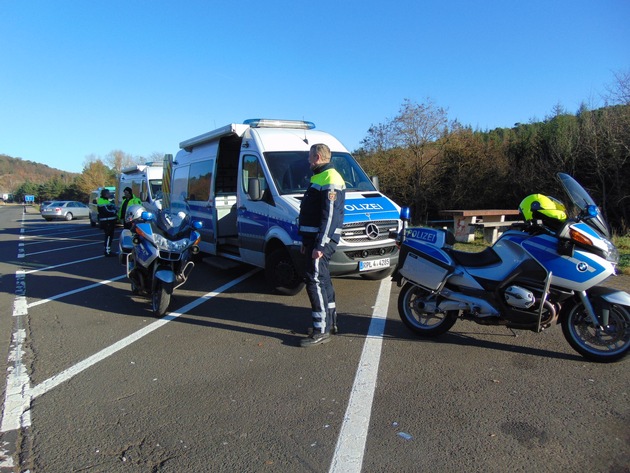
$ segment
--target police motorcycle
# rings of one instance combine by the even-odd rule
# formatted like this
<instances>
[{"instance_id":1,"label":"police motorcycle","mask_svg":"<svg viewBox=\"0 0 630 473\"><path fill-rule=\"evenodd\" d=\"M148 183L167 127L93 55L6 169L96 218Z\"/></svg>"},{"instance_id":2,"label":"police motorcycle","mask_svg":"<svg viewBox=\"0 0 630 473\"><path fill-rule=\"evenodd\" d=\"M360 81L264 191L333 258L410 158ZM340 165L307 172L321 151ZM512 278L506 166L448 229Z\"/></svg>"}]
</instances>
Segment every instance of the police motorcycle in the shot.
<instances>
[{"instance_id":1,"label":"police motorcycle","mask_svg":"<svg viewBox=\"0 0 630 473\"><path fill-rule=\"evenodd\" d=\"M200 233L196 230L201 229L201 222L191 222L187 201L172 201L166 196L155 202L157 208L156 212L150 212L140 205L133 205L126 211L125 220L132 227L122 231L119 244L119 262L126 266L126 273L131 282L132 294L150 296L152 303L152 310L155 316L161 317L166 313L173 291L185 283L194 267L191 257L199 252Z\"/></svg>"},{"instance_id":2,"label":"police motorcycle","mask_svg":"<svg viewBox=\"0 0 630 473\"><path fill-rule=\"evenodd\" d=\"M611 241L608 227L600 210L585 189L569 175L560 172L556 177L572 203L573 218L567 218L567 208L557 200L540 194L529 195L521 202L519 209L525 222L512 225L493 245L478 253L461 252L453 249L454 237L450 231L427 228L408 228L409 208L402 208L403 231L397 236L402 251L392 279L402 286L398 301L398 310L403 323L412 331L421 336L434 337L447 332L459 318L486 325L502 325L512 329L521 329L539 332L555 324L561 324L563 335L572 348L584 357L594 362L613 362L621 359L630 349L630 295L626 292L602 286L602 282L614 273L620 255Z\"/></svg>"}]
</instances>

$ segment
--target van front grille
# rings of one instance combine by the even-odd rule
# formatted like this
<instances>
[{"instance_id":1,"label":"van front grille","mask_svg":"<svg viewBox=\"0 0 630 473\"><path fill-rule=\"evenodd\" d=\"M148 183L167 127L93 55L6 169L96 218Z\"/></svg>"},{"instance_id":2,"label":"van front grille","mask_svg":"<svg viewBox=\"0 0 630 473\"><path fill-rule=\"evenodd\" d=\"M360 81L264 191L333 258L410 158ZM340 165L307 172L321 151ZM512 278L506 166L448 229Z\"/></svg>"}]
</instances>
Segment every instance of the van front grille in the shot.
<instances>
[{"instance_id":1,"label":"van front grille","mask_svg":"<svg viewBox=\"0 0 630 473\"><path fill-rule=\"evenodd\" d=\"M389 232L398 230L398 220L384 220L382 221L374 221L344 224L342 231L342 239L349 244L364 243L368 243L390 239Z\"/></svg>"}]
</instances>

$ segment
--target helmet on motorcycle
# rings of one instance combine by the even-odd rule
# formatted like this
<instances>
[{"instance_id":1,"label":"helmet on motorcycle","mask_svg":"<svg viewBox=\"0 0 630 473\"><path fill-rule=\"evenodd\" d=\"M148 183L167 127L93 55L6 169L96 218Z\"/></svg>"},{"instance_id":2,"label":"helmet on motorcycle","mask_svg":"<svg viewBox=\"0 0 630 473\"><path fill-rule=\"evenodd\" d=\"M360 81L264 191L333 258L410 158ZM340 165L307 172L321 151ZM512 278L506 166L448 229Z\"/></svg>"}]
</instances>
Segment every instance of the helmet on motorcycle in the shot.
<instances>
[{"instance_id":1,"label":"helmet on motorcycle","mask_svg":"<svg viewBox=\"0 0 630 473\"><path fill-rule=\"evenodd\" d=\"M141 218L142 213L146 209L141 205L136 204L129 206L126 212L125 217L125 222L130 223Z\"/></svg>"},{"instance_id":2,"label":"helmet on motorcycle","mask_svg":"<svg viewBox=\"0 0 630 473\"><path fill-rule=\"evenodd\" d=\"M544 224L556 228L567 220L566 208L562 203L552 197L546 196L542 194L533 194L526 197L519 205L519 210L525 221L542 220Z\"/></svg>"}]
</instances>

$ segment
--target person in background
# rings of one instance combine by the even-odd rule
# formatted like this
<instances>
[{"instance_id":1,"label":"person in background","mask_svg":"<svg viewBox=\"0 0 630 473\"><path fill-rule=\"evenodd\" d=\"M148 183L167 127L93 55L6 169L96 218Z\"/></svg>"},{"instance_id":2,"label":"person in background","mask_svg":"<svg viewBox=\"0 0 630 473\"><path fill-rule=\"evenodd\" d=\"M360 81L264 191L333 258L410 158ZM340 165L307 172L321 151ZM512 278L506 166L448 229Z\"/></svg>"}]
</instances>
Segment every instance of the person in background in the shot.
<instances>
[{"instance_id":1,"label":"person in background","mask_svg":"<svg viewBox=\"0 0 630 473\"><path fill-rule=\"evenodd\" d=\"M315 144L310 149L308 160L313 174L301 204L299 219L299 232L303 240L301 251L306 257L305 283L312 310L313 331L309 337L300 341L301 347L309 347L325 343L330 340L330 334L336 319L336 308L335 295L329 271L329 261L334 253L340 239L344 217L345 191L344 180L331 164L331 151L326 144Z\"/></svg>"},{"instance_id":2,"label":"person in background","mask_svg":"<svg viewBox=\"0 0 630 473\"><path fill-rule=\"evenodd\" d=\"M123 191L123 201L118 211L118 219L123 222L124 228L127 229L131 228L131 222L125 222L125 216L127 208L134 204L142 205L142 201L138 198L134 196L131 187L126 187Z\"/></svg>"},{"instance_id":3,"label":"person in background","mask_svg":"<svg viewBox=\"0 0 630 473\"><path fill-rule=\"evenodd\" d=\"M107 257L115 255L111 250L111 247L113 239L117 217L116 208L114 204L110 199L110 191L107 189L102 189L100 197L97 201L98 219L100 228L103 229L105 235L104 246L104 255Z\"/></svg>"}]
</instances>

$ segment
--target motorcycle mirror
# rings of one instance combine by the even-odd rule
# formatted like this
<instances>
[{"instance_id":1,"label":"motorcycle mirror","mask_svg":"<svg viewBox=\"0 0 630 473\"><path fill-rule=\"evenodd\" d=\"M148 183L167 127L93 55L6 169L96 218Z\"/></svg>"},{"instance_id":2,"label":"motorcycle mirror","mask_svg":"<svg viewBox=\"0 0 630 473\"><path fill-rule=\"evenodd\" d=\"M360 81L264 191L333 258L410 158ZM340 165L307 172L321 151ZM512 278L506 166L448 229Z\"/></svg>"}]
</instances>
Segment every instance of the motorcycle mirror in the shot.
<instances>
[{"instance_id":1,"label":"motorcycle mirror","mask_svg":"<svg viewBox=\"0 0 630 473\"><path fill-rule=\"evenodd\" d=\"M401 209L400 216L401 220L405 221L409 221L410 219L410 207L402 207Z\"/></svg>"},{"instance_id":2,"label":"motorcycle mirror","mask_svg":"<svg viewBox=\"0 0 630 473\"><path fill-rule=\"evenodd\" d=\"M146 221L150 221L154 219L154 215L152 212L144 211L141 215L142 220Z\"/></svg>"},{"instance_id":3,"label":"motorcycle mirror","mask_svg":"<svg viewBox=\"0 0 630 473\"><path fill-rule=\"evenodd\" d=\"M192 225L193 225L193 229L194 228L197 230L201 229L203 227L203 223L200 221L194 221Z\"/></svg>"}]
</instances>

